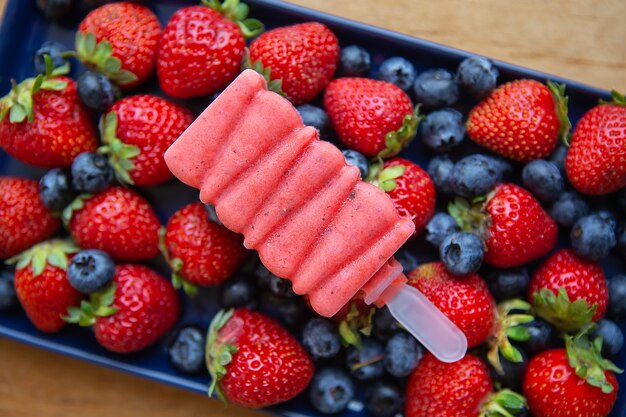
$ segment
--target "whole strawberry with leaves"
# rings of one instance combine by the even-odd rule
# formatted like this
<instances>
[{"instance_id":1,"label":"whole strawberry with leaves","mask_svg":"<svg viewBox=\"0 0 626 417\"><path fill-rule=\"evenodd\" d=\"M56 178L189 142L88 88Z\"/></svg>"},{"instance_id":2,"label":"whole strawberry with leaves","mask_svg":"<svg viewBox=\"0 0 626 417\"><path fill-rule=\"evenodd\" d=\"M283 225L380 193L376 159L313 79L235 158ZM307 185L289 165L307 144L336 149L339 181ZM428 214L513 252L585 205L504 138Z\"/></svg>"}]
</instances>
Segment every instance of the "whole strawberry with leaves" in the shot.
<instances>
[{"instance_id":1,"label":"whole strawberry with leaves","mask_svg":"<svg viewBox=\"0 0 626 417\"><path fill-rule=\"evenodd\" d=\"M161 248L173 271L172 277L175 288L183 287L187 293L195 293L195 286L215 286L220 284L230 277L246 258L248 252L243 245L243 236L233 232L221 225L210 220L202 203L196 202L183 207L172 215L168 222L166 229L161 231L162 241Z\"/></svg>"},{"instance_id":2,"label":"whole strawberry with leaves","mask_svg":"<svg viewBox=\"0 0 626 417\"><path fill-rule=\"evenodd\" d=\"M19 84L14 84L10 92L0 99L0 146L10 155L23 162L43 168L62 167L69 167L75 156L83 152L93 151L97 148L98 142L93 124L88 113L79 99L74 81L64 76L69 70L69 64L54 69L50 57L46 56L46 73L33 78L27 78Z\"/></svg>"},{"instance_id":3,"label":"whole strawberry with leaves","mask_svg":"<svg viewBox=\"0 0 626 417\"><path fill-rule=\"evenodd\" d=\"M566 158L565 167L569 181L580 192L593 195L606 194L620 189L626 186L626 163L623 156L626 152L626 98L616 91L612 91L613 101L609 102L604 102L585 113L577 124L572 136Z\"/></svg>"},{"instance_id":4,"label":"whole strawberry with leaves","mask_svg":"<svg viewBox=\"0 0 626 417\"><path fill-rule=\"evenodd\" d=\"M475 142L505 157L525 163L540 158L547 158L555 148L559 140L563 140L568 136L571 125L567 115L567 105L568 99L565 95L565 85L559 85L550 81L545 84L529 79L519 79L499 86L470 111L466 125L467 134Z\"/></svg>"},{"instance_id":5,"label":"whole strawberry with leaves","mask_svg":"<svg viewBox=\"0 0 626 417\"><path fill-rule=\"evenodd\" d=\"M339 78L332 81L327 87L324 94L324 105L334 128L343 144L349 148L354 149L367 156L379 156L386 158L396 155L414 138L419 123L421 119L407 94L397 86L388 82L364 78Z\"/></svg>"},{"instance_id":6,"label":"whole strawberry with leaves","mask_svg":"<svg viewBox=\"0 0 626 417\"><path fill-rule=\"evenodd\" d=\"M137 95L124 98L113 104L109 111L101 120L100 126L102 140L105 145L99 149L100 153L108 154L110 163L119 182L140 186L147 186L156 185L170 180L173 176L165 164L163 155L169 147L185 130L194 121L194 115L188 110L163 98L151 95Z\"/></svg>"},{"instance_id":7,"label":"whole strawberry with leaves","mask_svg":"<svg viewBox=\"0 0 626 417\"><path fill-rule=\"evenodd\" d=\"M525 407L526 402L523 396L507 389L494 393L493 384L486 366L479 358L468 353L457 362L449 363L441 362L430 353L426 354L410 375L407 385L407 390L405 412L406 417L500 417L505 416L510 417L520 414Z\"/></svg>"},{"instance_id":8,"label":"whole strawberry with leaves","mask_svg":"<svg viewBox=\"0 0 626 417\"><path fill-rule=\"evenodd\" d=\"M90 12L81 22L76 35L75 46L78 58L87 66L97 70L124 89L130 89L145 81L151 74L155 66L158 43L161 36L161 26L155 14L144 6L128 2L117 2L104 5Z\"/></svg>"},{"instance_id":9,"label":"whole strawberry with leaves","mask_svg":"<svg viewBox=\"0 0 626 417\"><path fill-rule=\"evenodd\" d=\"M279 90L295 105L310 102L328 85L334 75L338 62L340 49L338 40L334 33L325 25L317 22L307 22L294 25L279 27L264 33L252 42L249 49L249 54L244 65L254 69L263 74L268 82L269 87Z\"/></svg>"},{"instance_id":10,"label":"whole strawberry with leaves","mask_svg":"<svg viewBox=\"0 0 626 417\"><path fill-rule=\"evenodd\" d=\"M249 8L238 0L230 0L222 2L218 0L202 0L202 5L181 8L174 13L164 29L158 50L157 73L161 89L172 98L187 98L205 96L215 93L230 83L240 71L245 49L245 39L255 36L263 31L262 22L247 17Z\"/></svg>"},{"instance_id":11,"label":"whole strawberry with leaves","mask_svg":"<svg viewBox=\"0 0 626 417\"><path fill-rule=\"evenodd\" d=\"M598 263L585 260L576 255L571 249L562 249L552 255L538 268L531 279L529 289L529 300L533 305L537 314L554 325L561 330L568 331L577 331L590 323L597 321L604 316L608 303L608 291L605 276L601 267Z\"/></svg>"},{"instance_id":12,"label":"whole strawberry with leaves","mask_svg":"<svg viewBox=\"0 0 626 417\"><path fill-rule=\"evenodd\" d=\"M79 305L83 296L71 286L67 278L66 271L72 256L80 249L72 242L67 240L52 239L38 244L13 258L9 259L8 263L16 263L16 268L14 282L17 296L28 317L38 330L49 333L57 332L63 328L66 324L63 318L69 308Z\"/></svg>"},{"instance_id":13,"label":"whole strawberry with leaves","mask_svg":"<svg viewBox=\"0 0 626 417\"><path fill-rule=\"evenodd\" d=\"M434 185L428 173L416 164L403 158L394 158L384 162L381 167L380 162L376 162L370 169L368 180L382 189L389 195L400 215L411 218L415 225L415 233L418 234L424 228L435 212L436 194Z\"/></svg>"},{"instance_id":14,"label":"whole strawberry with leaves","mask_svg":"<svg viewBox=\"0 0 626 417\"><path fill-rule=\"evenodd\" d=\"M84 300L79 307L69 308L65 321L72 323L77 323L83 326L92 326L97 340L103 347L113 352L122 353L136 352L150 346L163 336L174 324L179 316L180 306L176 293L170 282L156 272L145 266L137 264L121 264L116 267L115 275L111 284L99 292L91 294L89 301Z\"/></svg>"},{"instance_id":15,"label":"whole strawberry with leaves","mask_svg":"<svg viewBox=\"0 0 626 417\"><path fill-rule=\"evenodd\" d=\"M215 391L222 400L241 406L252 408L260 408L283 402L292 399L305 389L313 376L313 364L304 349L292 335L279 324L261 313L241 308L236 310L220 311L214 318L210 326L206 349L206 361L212 380L209 390L210 395Z\"/></svg>"},{"instance_id":16,"label":"whole strawberry with leaves","mask_svg":"<svg viewBox=\"0 0 626 417\"><path fill-rule=\"evenodd\" d=\"M611 412L618 394L618 383L614 373L623 371L601 356L602 337L590 341L585 331L574 336L566 336L566 347L544 351L533 357L529 362L523 381L523 392L527 399L530 412L536 417L606 417Z\"/></svg>"},{"instance_id":17,"label":"whole strawberry with leaves","mask_svg":"<svg viewBox=\"0 0 626 417\"><path fill-rule=\"evenodd\" d=\"M84 194L77 197L63 212L63 219L66 224L71 235L81 248L88 249L99 249L106 252L117 261L137 261L149 259L159 254L159 233L160 223L150 204L138 193L125 187L113 186L95 195Z\"/></svg>"},{"instance_id":18,"label":"whole strawberry with leaves","mask_svg":"<svg viewBox=\"0 0 626 417\"><path fill-rule=\"evenodd\" d=\"M484 198L476 198L472 204L461 198L456 198L448 207L450 215L455 218L462 230L475 233L482 239L485 247L484 262L493 266L504 268L519 266L536 259L548 253L556 244L558 229L556 223L545 211L537 200L526 190L514 184L507 183L498 185Z\"/></svg>"},{"instance_id":19,"label":"whole strawberry with leaves","mask_svg":"<svg viewBox=\"0 0 626 417\"><path fill-rule=\"evenodd\" d=\"M9 258L29 248L35 244L51 237L59 230L61 223L43 204L39 195L37 181L25 178L9 177L0 177L0 259Z\"/></svg>"},{"instance_id":20,"label":"whole strawberry with leaves","mask_svg":"<svg viewBox=\"0 0 626 417\"><path fill-rule=\"evenodd\" d=\"M491 336L494 329L495 317L495 303L484 280L477 274L471 274L467 276L459 277L449 273L443 263L435 262L421 265L410 273L408 279L408 284L418 289L458 327L465 334L469 347L476 346L484 342Z\"/></svg>"}]
</instances>

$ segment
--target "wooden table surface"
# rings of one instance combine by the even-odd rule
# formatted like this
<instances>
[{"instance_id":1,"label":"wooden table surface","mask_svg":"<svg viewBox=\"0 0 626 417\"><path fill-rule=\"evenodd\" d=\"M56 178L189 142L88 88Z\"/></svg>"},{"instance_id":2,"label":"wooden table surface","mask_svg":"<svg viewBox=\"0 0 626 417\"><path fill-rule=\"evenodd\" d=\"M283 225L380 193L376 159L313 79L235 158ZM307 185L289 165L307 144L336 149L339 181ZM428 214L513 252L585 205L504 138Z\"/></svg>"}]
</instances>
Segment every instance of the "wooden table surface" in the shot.
<instances>
[{"instance_id":1,"label":"wooden table surface","mask_svg":"<svg viewBox=\"0 0 626 417\"><path fill-rule=\"evenodd\" d=\"M351 2L330 0L293 0L293 2L317 9L518 64L560 75L596 86L626 91L626 26L622 23L626 12L626 3L622 0L551 0L530 0L515 2L504 0L441 0L437 1L419 0L360 0ZM202 396L158 384L0 339L0 416L15 417L63 417L76 415L129 417L144 416L157 417L210 415L215 417L230 416L255 416L260 414L231 407L227 408ZM0 15L6 1L0 0Z\"/></svg>"}]
</instances>

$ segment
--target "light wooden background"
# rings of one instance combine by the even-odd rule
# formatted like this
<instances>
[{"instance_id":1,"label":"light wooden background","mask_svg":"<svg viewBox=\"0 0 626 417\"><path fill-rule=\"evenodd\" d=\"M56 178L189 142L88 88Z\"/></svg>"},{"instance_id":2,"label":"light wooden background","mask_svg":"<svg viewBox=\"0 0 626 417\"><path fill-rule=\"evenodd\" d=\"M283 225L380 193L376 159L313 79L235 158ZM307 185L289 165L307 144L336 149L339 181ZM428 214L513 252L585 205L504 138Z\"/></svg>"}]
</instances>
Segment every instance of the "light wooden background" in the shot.
<instances>
[{"instance_id":1,"label":"light wooden background","mask_svg":"<svg viewBox=\"0 0 626 417\"><path fill-rule=\"evenodd\" d=\"M297 3L328 12L518 64L557 74L603 88L616 88L626 93L626 26L623 22L626 11L626 0L526 0L522 1L488 0L359 0L351 1L319 0L292 0ZM0 416L15 417L63 417L79 415L94 417L125 417L148 416L152 417L223 416L252 417L260 414L231 407L226 408L204 397L31 348L0 339ZM0 15L6 1L0 0Z\"/></svg>"}]
</instances>

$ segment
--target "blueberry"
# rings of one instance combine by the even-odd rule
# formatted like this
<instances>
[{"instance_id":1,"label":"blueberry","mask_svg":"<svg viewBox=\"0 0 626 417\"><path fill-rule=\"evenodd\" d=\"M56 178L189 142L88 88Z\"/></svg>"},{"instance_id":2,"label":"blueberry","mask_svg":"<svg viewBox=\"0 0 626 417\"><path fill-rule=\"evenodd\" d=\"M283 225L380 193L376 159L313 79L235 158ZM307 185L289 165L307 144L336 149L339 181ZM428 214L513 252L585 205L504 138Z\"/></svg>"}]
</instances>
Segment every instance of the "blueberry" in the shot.
<instances>
[{"instance_id":1,"label":"blueberry","mask_svg":"<svg viewBox=\"0 0 626 417\"><path fill-rule=\"evenodd\" d=\"M297 107L297 109L305 125L314 127L318 130L322 139L328 139L331 128L330 120L328 115L324 109L310 104L304 104Z\"/></svg>"},{"instance_id":2,"label":"blueberry","mask_svg":"<svg viewBox=\"0 0 626 417\"><path fill-rule=\"evenodd\" d=\"M74 0L37 0L37 5L43 12L46 18L54 22L61 23L67 17L71 14L74 4Z\"/></svg>"},{"instance_id":3,"label":"blueberry","mask_svg":"<svg viewBox=\"0 0 626 417\"><path fill-rule=\"evenodd\" d=\"M357 151L353 150L343 150L342 153L344 155L346 162L350 165L356 166L359 170L361 174L361 177L364 181L369 173L369 164L367 158L362 154Z\"/></svg>"},{"instance_id":4,"label":"blueberry","mask_svg":"<svg viewBox=\"0 0 626 417\"><path fill-rule=\"evenodd\" d=\"M441 212L435 214L427 224L425 229L426 233L425 239L430 243L436 247L439 248L446 237L451 234L460 231L460 229L453 217L445 213Z\"/></svg>"},{"instance_id":5,"label":"blueberry","mask_svg":"<svg viewBox=\"0 0 626 417\"><path fill-rule=\"evenodd\" d=\"M387 342L385 347L384 366L388 373L395 377L407 377L417 365L423 356L424 352L422 346L418 343L414 337L407 333L403 332L399 332L392 336Z\"/></svg>"},{"instance_id":6,"label":"blueberry","mask_svg":"<svg viewBox=\"0 0 626 417\"><path fill-rule=\"evenodd\" d=\"M626 259L626 228L624 228L619 234L617 244L618 253L622 258L623 260Z\"/></svg>"},{"instance_id":7,"label":"blueberry","mask_svg":"<svg viewBox=\"0 0 626 417\"><path fill-rule=\"evenodd\" d=\"M414 91L416 95L417 102L422 104L427 108L439 108L453 105L458 99L459 91L458 84L453 74L444 69L430 69L423 72L417 76L414 85Z\"/></svg>"},{"instance_id":8,"label":"blueberry","mask_svg":"<svg viewBox=\"0 0 626 417\"><path fill-rule=\"evenodd\" d=\"M395 255L396 260L402 265L404 273L408 274L416 268L419 264L418 260L412 251L406 248L401 248Z\"/></svg>"},{"instance_id":9,"label":"blueberry","mask_svg":"<svg viewBox=\"0 0 626 417\"><path fill-rule=\"evenodd\" d=\"M75 190L87 193L97 193L107 188L113 180L113 170L108 161L107 157L99 153L87 152L83 152L76 157L73 162L71 167L72 183Z\"/></svg>"},{"instance_id":10,"label":"blueberry","mask_svg":"<svg viewBox=\"0 0 626 417\"><path fill-rule=\"evenodd\" d=\"M462 114L456 110L449 108L433 111L426 116L420 124L420 130L423 143L429 148L436 152L447 152L461 143L465 135L465 127Z\"/></svg>"},{"instance_id":11,"label":"blueberry","mask_svg":"<svg viewBox=\"0 0 626 417\"><path fill-rule=\"evenodd\" d=\"M303 329L302 338L302 343L305 348L311 355L314 359L323 358L331 358L337 355L341 348L341 341L336 324L328 320L316 316L307 322Z\"/></svg>"},{"instance_id":12,"label":"blueberry","mask_svg":"<svg viewBox=\"0 0 626 417\"><path fill-rule=\"evenodd\" d=\"M207 216L210 221L220 225L223 226L222 222L219 219L216 212L214 205L210 204L204 204L204 207L207 214Z\"/></svg>"},{"instance_id":13,"label":"blueberry","mask_svg":"<svg viewBox=\"0 0 626 417\"><path fill-rule=\"evenodd\" d=\"M595 213L597 215L604 220L608 222L613 229L617 232L618 230L618 222L616 217L614 213L609 210L603 209L604 210L600 210Z\"/></svg>"},{"instance_id":14,"label":"blueberry","mask_svg":"<svg viewBox=\"0 0 626 417\"><path fill-rule=\"evenodd\" d=\"M517 390L521 388L522 383L528 363L528 357L524 350L518 346L515 346L522 356L522 362L512 362L508 360L499 353L500 363L502 367L502 373L491 366L490 367L490 372L494 381L499 383L501 387Z\"/></svg>"},{"instance_id":15,"label":"blueberry","mask_svg":"<svg viewBox=\"0 0 626 417\"><path fill-rule=\"evenodd\" d=\"M254 277L245 274L243 275L238 275L224 282L219 288L218 299L220 306L225 309L243 307L254 309L258 307L258 289Z\"/></svg>"},{"instance_id":16,"label":"blueberry","mask_svg":"<svg viewBox=\"0 0 626 417\"><path fill-rule=\"evenodd\" d=\"M44 74L46 73L46 68L44 56L47 55L51 58L52 64L54 68L60 67L69 62L65 56L68 50L63 44L53 41L45 41L35 53L33 58L35 70L37 73Z\"/></svg>"},{"instance_id":17,"label":"blueberry","mask_svg":"<svg viewBox=\"0 0 626 417\"><path fill-rule=\"evenodd\" d=\"M0 312L12 311L17 308L19 304L14 286L14 274L10 271L6 270L2 270L0 273Z\"/></svg>"},{"instance_id":18,"label":"blueberry","mask_svg":"<svg viewBox=\"0 0 626 417\"><path fill-rule=\"evenodd\" d=\"M553 163L559 170L563 178L566 174L565 167L565 161L568 149L568 148L563 145L559 145L553 152L549 159L549 161Z\"/></svg>"},{"instance_id":19,"label":"blueberry","mask_svg":"<svg viewBox=\"0 0 626 417\"><path fill-rule=\"evenodd\" d=\"M437 156L431 159L427 167L427 171L432 180L437 192L444 194L452 194L452 189L451 180L455 164L448 156L444 155L442 156Z\"/></svg>"},{"instance_id":20,"label":"blueberry","mask_svg":"<svg viewBox=\"0 0 626 417\"><path fill-rule=\"evenodd\" d=\"M448 271L455 275L466 275L477 271L482 264L484 254L482 241L478 236L472 233L462 232L458 232L449 235L445 238L440 247L439 253L442 260Z\"/></svg>"},{"instance_id":21,"label":"blueberry","mask_svg":"<svg viewBox=\"0 0 626 417\"><path fill-rule=\"evenodd\" d=\"M401 57L391 57L382 62L379 68L379 78L384 81L394 84L406 92L408 92L414 83L416 76L416 70L412 63L406 59Z\"/></svg>"},{"instance_id":22,"label":"blueberry","mask_svg":"<svg viewBox=\"0 0 626 417\"><path fill-rule=\"evenodd\" d=\"M615 322L606 319L602 319L597 322L597 327L593 332L593 337L601 336L603 340L602 351L601 350L603 356L613 356L620 352L623 346L624 340L624 336L621 329Z\"/></svg>"},{"instance_id":23,"label":"blueberry","mask_svg":"<svg viewBox=\"0 0 626 417\"><path fill-rule=\"evenodd\" d=\"M626 188L623 188L616 193L616 199L620 210L622 215L626 215Z\"/></svg>"},{"instance_id":24,"label":"blueberry","mask_svg":"<svg viewBox=\"0 0 626 417\"><path fill-rule=\"evenodd\" d=\"M580 256L588 260L597 261L606 257L610 251L617 243L616 232L611 220L607 220L600 215L596 214L593 214L580 218L573 226L570 233L571 242L573 250Z\"/></svg>"},{"instance_id":25,"label":"blueberry","mask_svg":"<svg viewBox=\"0 0 626 417\"><path fill-rule=\"evenodd\" d=\"M564 192L553 204L549 213L552 218L561 226L570 227L580 218L587 215L589 211L589 206L580 196L580 195L574 192Z\"/></svg>"},{"instance_id":26,"label":"blueberry","mask_svg":"<svg viewBox=\"0 0 626 417\"><path fill-rule=\"evenodd\" d=\"M528 329L530 336L529 340L519 343L529 355L533 356L548 349L555 347L558 343L558 337L556 332L552 325L545 321L539 318L537 318L533 321L522 325Z\"/></svg>"},{"instance_id":27,"label":"blueberry","mask_svg":"<svg viewBox=\"0 0 626 417\"><path fill-rule=\"evenodd\" d=\"M400 413L404 410L404 396L400 389L396 386L384 381L379 381L367 389L365 395L365 409L374 417L392 417Z\"/></svg>"},{"instance_id":28,"label":"blueberry","mask_svg":"<svg viewBox=\"0 0 626 417\"><path fill-rule=\"evenodd\" d=\"M400 330L400 327L396 320L392 315L388 308L389 307L384 306L377 310L374 315L372 320L373 330L373 334L378 340L383 341L387 340Z\"/></svg>"},{"instance_id":29,"label":"blueberry","mask_svg":"<svg viewBox=\"0 0 626 417\"><path fill-rule=\"evenodd\" d=\"M607 283L608 287L609 302L607 310L608 316L617 321L622 321L626 319L626 275L622 274L613 276Z\"/></svg>"},{"instance_id":30,"label":"blueberry","mask_svg":"<svg viewBox=\"0 0 626 417\"><path fill-rule=\"evenodd\" d=\"M104 112L113 104L116 98L120 95L119 88L112 83L107 77L100 73L93 71L86 71L77 79L77 91L80 98L87 108L97 112Z\"/></svg>"},{"instance_id":31,"label":"blueberry","mask_svg":"<svg viewBox=\"0 0 626 417\"><path fill-rule=\"evenodd\" d=\"M473 154L463 158L455 164L451 177L450 183L453 192L458 195L465 197L471 197L484 195L491 191L497 183L501 182L502 178L502 172L500 168L493 158L479 154Z\"/></svg>"},{"instance_id":32,"label":"blueberry","mask_svg":"<svg viewBox=\"0 0 626 417\"><path fill-rule=\"evenodd\" d=\"M488 95L496 86L497 79L499 75L499 71L495 66L493 61L484 57L475 56L467 58L462 61L457 69L457 79L460 86L473 96L480 99Z\"/></svg>"},{"instance_id":33,"label":"blueberry","mask_svg":"<svg viewBox=\"0 0 626 417\"><path fill-rule=\"evenodd\" d=\"M371 338L363 338L363 344L361 350L352 345L347 348L346 359L346 365L353 376L359 380L369 380L381 377L384 372L384 361L383 363L384 351L383 346L378 342Z\"/></svg>"},{"instance_id":34,"label":"blueberry","mask_svg":"<svg viewBox=\"0 0 626 417\"><path fill-rule=\"evenodd\" d=\"M312 407L319 412L326 414L334 414L346 410L349 403L353 398L355 393L355 387L354 383L348 374L341 369L333 368L325 368L316 373L310 384L309 391L309 397Z\"/></svg>"},{"instance_id":35,"label":"blueberry","mask_svg":"<svg viewBox=\"0 0 626 417\"><path fill-rule=\"evenodd\" d=\"M564 191L564 180L557 166L551 162L539 159L529 162L523 169L522 174L522 180L527 189L533 193L536 198L542 202L547 203L555 201Z\"/></svg>"},{"instance_id":36,"label":"blueberry","mask_svg":"<svg viewBox=\"0 0 626 417\"><path fill-rule=\"evenodd\" d=\"M277 296L269 292L265 291L261 293L261 309L268 314L284 325L291 328L297 326L310 317L310 311L304 301L301 297L286 298Z\"/></svg>"},{"instance_id":37,"label":"blueberry","mask_svg":"<svg viewBox=\"0 0 626 417\"><path fill-rule=\"evenodd\" d=\"M79 252L73 257L67 270L67 277L71 286L81 293L88 294L98 291L102 289L111 282L115 274L115 263L108 254L100 250L94 249L87 249Z\"/></svg>"},{"instance_id":38,"label":"blueberry","mask_svg":"<svg viewBox=\"0 0 626 417\"><path fill-rule=\"evenodd\" d=\"M366 76L369 72L371 68L371 62L370 53L365 49L356 45L350 45L341 49L339 60L338 69L337 71L339 76L348 77L357 77Z\"/></svg>"},{"instance_id":39,"label":"blueberry","mask_svg":"<svg viewBox=\"0 0 626 417\"><path fill-rule=\"evenodd\" d=\"M487 274L487 280L490 291L495 299L498 301L503 301L518 298L524 298L527 292L530 280L528 272L524 269L494 270L489 274Z\"/></svg>"},{"instance_id":40,"label":"blueberry","mask_svg":"<svg viewBox=\"0 0 626 417\"><path fill-rule=\"evenodd\" d=\"M296 297L292 289L292 285L290 281L279 277L270 272L263 264L259 263L256 272L261 287L268 289L270 293L276 296L286 298Z\"/></svg>"},{"instance_id":41,"label":"blueberry","mask_svg":"<svg viewBox=\"0 0 626 417\"><path fill-rule=\"evenodd\" d=\"M177 332L172 342L167 349L170 363L180 372L188 374L199 374L206 370L205 359L205 330L198 326L194 325L185 325Z\"/></svg>"},{"instance_id":42,"label":"blueberry","mask_svg":"<svg viewBox=\"0 0 626 417\"><path fill-rule=\"evenodd\" d=\"M71 186L71 179L69 173L59 168L55 168L50 170L42 176L39 182L39 194L44 205L49 209L55 211L60 211L72 202L75 197L75 193Z\"/></svg>"}]
</instances>

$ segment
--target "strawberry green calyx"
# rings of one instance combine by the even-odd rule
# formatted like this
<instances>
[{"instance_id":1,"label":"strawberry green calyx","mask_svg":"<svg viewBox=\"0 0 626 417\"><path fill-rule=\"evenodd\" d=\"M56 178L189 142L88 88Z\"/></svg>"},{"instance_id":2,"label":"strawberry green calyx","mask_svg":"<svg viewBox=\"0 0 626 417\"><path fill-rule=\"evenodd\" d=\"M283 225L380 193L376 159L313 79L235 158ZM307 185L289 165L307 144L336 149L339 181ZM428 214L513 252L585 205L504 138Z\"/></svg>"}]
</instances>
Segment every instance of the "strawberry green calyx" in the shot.
<instances>
[{"instance_id":1,"label":"strawberry green calyx","mask_svg":"<svg viewBox=\"0 0 626 417\"><path fill-rule=\"evenodd\" d=\"M211 8L237 24L242 33L245 38L250 38L261 34L264 30L264 26L262 22L257 19L252 18L248 18L249 11L249 7L248 5L237 0L225 0L222 2L219 0L202 0L202 4Z\"/></svg>"},{"instance_id":2,"label":"strawberry green calyx","mask_svg":"<svg viewBox=\"0 0 626 417\"><path fill-rule=\"evenodd\" d=\"M242 70L251 69L263 76L266 82L268 90L276 93L284 97L286 96L282 89L282 79L271 79L271 68L267 67L267 68L264 67L261 61L252 62L250 56L248 48L245 48L244 57L242 64Z\"/></svg>"},{"instance_id":3,"label":"strawberry green calyx","mask_svg":"<svg viewBox=\"0 0 626 417\"><path fill-rule=\"evenodd\" d=\"M377 154L378 157L384 159L392 157L396 155L406 148L416 135L419 124L424 117L425 116L419 114L419 109L420 105L418 104L415 108L413 113L407 114L404 118L402 126L397 130L389 132L385 135L385 148Z\"/></svg>"},{"instance_id":4,"label":"strawberry green calyx","mask_svg":"<svg viewBox=\"0 0 626 417\"><path fill-rule=\"evenodd\" d=\"M527 403L525 397L509 389L504 389L491 395L483 404L478 415L480 417L514 417L520 414L526 407Z\"/></svg>"},{"instance_id":5,"label":"strawberry green calyx","mask_svg":"<svg viewBox=\"0 0 626 417\"><path fill-rule=\"evenodd\" d=\"M220 388L219 382L226 374L226 367L232 360L232 355L238 351L238 348L230 343L232 341L220 339L219 334L220 331L234 314L234 309L228 310L220 310L213 319L209 327L205 353L207 367L212 379L210 386L209 384L208 395L212 396L214 391L225 404L227 400Z\"/></svg>"},{"instance_id":6,"label":"strawberry green calyx","mask_svg":"<svg viewBox=\"0 0 626 417\"><path fill-rule=\"evenodd\" d=\"M86 200L87 200L94 196L91 194L86 193L78 195L67 207L63 209L61 217L63 222L66 227L68 227L72 217L75 212L83 208Z\"/></svg>"},{"instance_id":7,"label":"strawberry green calyx","mask_svg":"<svg viewBox=\"0 0 626 417\"><path fill-rule=\"evenodd\" d=\"M180 272L183 267L183 260L177 257L173 258L170 255L165 242L166 228L162 226L158 230L159 238L159 248L162 255L172 271L171 279L173 287L177 289L183 288L184 292L189 296L196 296L198 292L198 287L186 280Z\"/></svg>"},{"instance_id":8,"label":"strawberry green calyx","mask_svg":"<svg viewBox=\"0 0 626 417\"><path fill-rule=\"evenodd\" d=\"M112 305L115 297L116 285L112 284L102 290L91 294L89 301L85 300L81 301L80 307L69 307L67 316L62 317L68 323L78 324L82 327L86 327L94 325L97 317L106 317L114 315L119 309Z\"/></svg>"},{"instance_id":9,"label":"strawberry green calyx","mask_svg":"<svg viewBox=\"0 0 626 417\"><path fill-rule=\"evenodd\" d=\"M59 67L55 68L49 55L44 55L44 60L46 68L45 74L40 74L36 77L24 79L19 85L12 80L12 87L10 92L0 99L0 121L4 120L8 113L10 123L20 123L27 119L30 123L34 118L33 107L33 95L42 90L49 90L60 91L66 88L68 82L56 79L56 77L69 73L69 62Z\"/></svg>"},{"instance_id":10,"label":"strawberry green calyx","mask_svg":"<svg viewBox=\"0 0 626 417\"><path fill-rule=\"evenodd\" d=\"M128 185L135 185L131 177L129 172L133 170L135 166L132 160L141 153L137 146L125 144L122 140L117 137L118 118L115 112L111 111L100 119L99 127L104 145L99 148L98 152L108 156L110 164L118 181L123 184Z\"/></svg>"},{"instance_id":11,"label":"strawberry green calyx","mask_svg":"<svg viewBox=\"0 0 626 417\"><path fill-rule=\"evenodd\" d=\"M358 349L362 349L362 340L361 335L370 336L373 326L372 319L376 309L372 308L365 314L362 314L354 302L352 302L350 310L344 319L340 323L338 329L342 345L346 346L350 345L354 346Z\"/></svg>"},{"instance_id":12,"label":"strawberry green calyx","mask_svg":"<svg viewBox=\"0 0 626 417\"><path fill-rule=\"evenodd\" d=\"M30 265L34 276L41 275L47 264L61 269L66 270L69 264L68 255L78 252L79 250L78 246L70 239L52 239L47 241L40 243L21 253L7 260L6 263L11 264L16 264L16 269L23 269Z\"/></svg>"},{"instance_id":13,"label":"strawberry green calyx","mask_svg":"<svg viewBox=\"0 0 626 417\"><path fill-rule=\"evenodd\" d=\"M79 60L89 67L93 68L104 75L112 81L119 85L126 85L137 81L138 77L132 72L122 68L122 64L119 58L112 56L112 44L106 40L97 43L94 34L90 32L85 34L78 31L75 38L75 44L76 54Z\"/></svg>"},{"instance_id":14,"label":"strawberry green calyx","mask_svg":"<svg viewBox=\"0 0 626 417\"><path fill-rule=\"evenodd\" d=\"M504 374L500 356L504 357L508 361L515 363L523 362L523 358L519 350L512 345L510 340L521 342L529 340L530 334L528 330L523 324L531 322L535 319L530 313L531 307L529 303L519 299L515 299L500 303L497 307L497 321L493 336L489 341L489 350L487 356L488 360L498 373Z\"/></svg>"},{"instance_id":15,"label":"strawberry green calyx","mask_svg":"<svg viewBox=\"0 0 626 417\"><path fill-rule=\"evenodd\" d=\"M558 330L566 332L575 332L592 323L593 316L598 306L596 303L591 306L583 299L579 299L571 302L567 293L564 287L560 287L556 295L549 289L543 288L533 294L533 304L536 315L544 319L554 325Z\"/></svg>"},{"instance_id":16,"label":"strawberry green calyx","mask_svg":"<svg viewBox=\"0 0 626 417\"><path fill-rule=\"evenodd\" d=\"M604 394L611 393L615 388L606 380L605 371L611 371L622 374L623 370L619 368L612 362L601 357L602 340L601 336L596 337L592 342L587 335L595 326L587 326L575 336L566 336L565 340L567 356L569 364L575 371L578 376L586 381L589 385L600 388Z\"/></svg>"},{"instance_id":17,"label":"strawberry green calyx","mask_svg":"<svg viewBox=\"0 0 626 417\"><path fill-rule=\"evenodd\" d=\"M484 241L488 238L489 230L491 226L491 217L487 210L487 202L493 197L492 193L486 196L475 197L471 202L461 197L456 197L448 206L448 212L455 220L462 231L474 233L480 237Z\"/></svg>"},{"instance_id":18,"label":"strawberry green calyx","mask_svg":"<svg viewBox=\"0 0 626 417\"><path fill-rule=\"evenodd\" d=\"M568 116L568 102L569 98L565 94L566 85L564 83L558 84L550 80L545 82L553 97L555 105L555 111L558 118L560 126L559 133L559 137L567 147L568 146L571 135L571 129L572 127L571 122Z\"/></svg>"},{"instance_id":19,"label":"strawberry green calyx","mask_svg":"<svg viewBox=\"0 0 626 417\"><path fill-rule=\"evenodd\" d=\"M599 100L600 105L601 104L605 104L622 106L626 106L626 97L622 94L620 93L616 90L611 90L611 95L612 99L611 101Z\"/></svg>"},{"instance_id":20,"label":"strawberry green calyx","mask_svg":"<svg viewBox=\"0 0 626 417\"><path fill-rule=\"evenodd\" d=\"M402 165L397 165L383 169L383 163L381 158L377 158L377 161L371 164L368 176L366 180L386 192L389 192L395 189L397 185L396 179L402 176L406 170L406 166Z\"/></svg>"}]
</instances>

